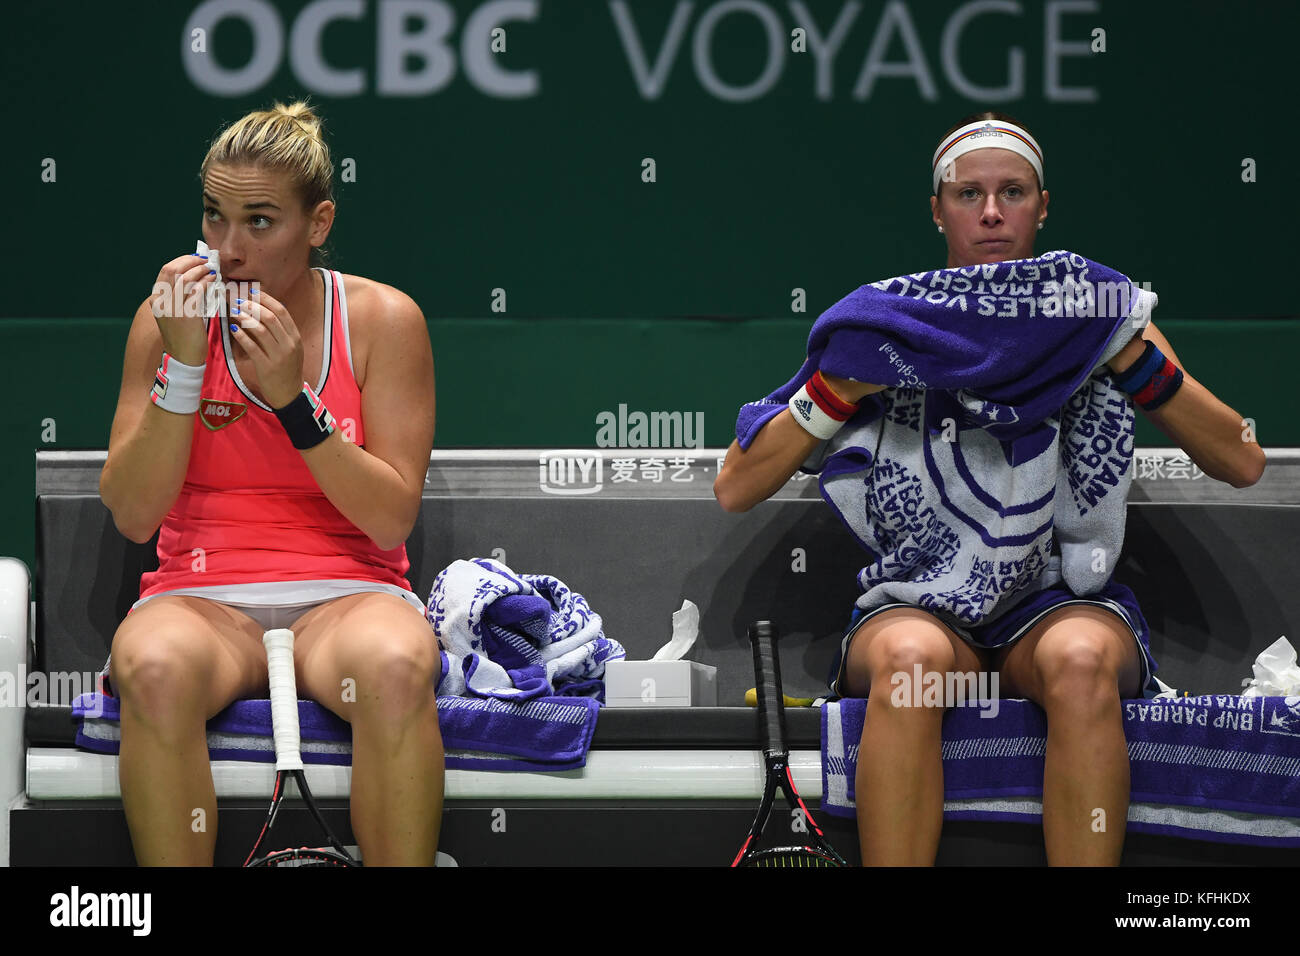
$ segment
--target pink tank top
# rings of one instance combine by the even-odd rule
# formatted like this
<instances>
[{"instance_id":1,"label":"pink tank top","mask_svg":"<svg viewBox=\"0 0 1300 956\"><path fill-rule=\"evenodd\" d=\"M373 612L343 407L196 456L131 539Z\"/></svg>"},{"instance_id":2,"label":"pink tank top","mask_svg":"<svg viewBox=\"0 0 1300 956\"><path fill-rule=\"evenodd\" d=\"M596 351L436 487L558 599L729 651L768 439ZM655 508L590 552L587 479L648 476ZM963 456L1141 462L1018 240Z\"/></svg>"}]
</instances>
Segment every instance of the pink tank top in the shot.
<instances>
[{"instance_id":1,"label":"pink tank top","mask_svg":"<svg viewBox=\"0 0 1300 956\"><path fill-rule=\"evenodd\" d=\"M159 570L142 574L140 598L180 588L331 579L372 581L411 590L405 575L410 567L404 544L385 552L328 501L271 408L250 394L236 370L228 325L219 318L208 322L209 347L190 460L182 490L160 528L158 547ZM361 396L352 367L344 285L339 273L319 269L325 284L323 367L313 387L335 419L335 426L364 448Z\"/></svg>"}]
</instances>

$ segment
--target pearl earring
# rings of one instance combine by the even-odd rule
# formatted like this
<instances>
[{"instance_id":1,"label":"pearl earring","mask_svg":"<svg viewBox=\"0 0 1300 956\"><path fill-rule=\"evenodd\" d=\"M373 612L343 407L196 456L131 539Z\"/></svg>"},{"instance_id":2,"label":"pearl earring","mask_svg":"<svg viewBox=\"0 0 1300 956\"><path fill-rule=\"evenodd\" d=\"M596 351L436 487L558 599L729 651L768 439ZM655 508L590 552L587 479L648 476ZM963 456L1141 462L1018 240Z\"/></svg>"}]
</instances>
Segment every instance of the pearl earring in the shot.
<instances>
[{"instance_id":1,"label":"pearl earring","mask_svg":"<svg viewBox=\"0 0 1300 956\"><path fill-rule=\"evenodd\" d=\"M1039 222L1036 227L1040 230L1044 229L1044 224L1043 222Z\"/></svg>"},{"instance_id":2,"label":"pearl earring","mask_svg":"<svg viewBox=\"0 0 1300 956\"><path fill-rule=\"evenodd\" d=\"M942 225L939 225L937 228L939 233L943 233L944 229Z\"/></svg>"}]
</instances>

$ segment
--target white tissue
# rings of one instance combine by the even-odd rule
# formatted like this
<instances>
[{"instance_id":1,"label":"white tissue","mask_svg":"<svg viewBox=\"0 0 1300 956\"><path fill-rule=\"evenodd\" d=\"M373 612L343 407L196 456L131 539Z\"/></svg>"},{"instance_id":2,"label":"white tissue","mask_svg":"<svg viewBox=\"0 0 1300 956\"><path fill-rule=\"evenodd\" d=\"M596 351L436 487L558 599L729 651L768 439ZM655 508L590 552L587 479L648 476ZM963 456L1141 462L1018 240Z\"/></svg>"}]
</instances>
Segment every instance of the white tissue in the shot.
<instances>
[{"instance_id":1,"label":"white tissue","mask_svg":"<svg viewBox=\"0 0 1300 956\"><path fill-rule=\"evenodd\" d=\"M210 316L215 312L220 314L224 320L227 315L227 306L220 267L219 250L211 249L200 239L196 247L196 254L208 256L207 265L216 272L215 282L207 287L205 302L205 315Z\"/></svg>"},{"instance_id":2,"label":"white tissue","mask_svg":"<svg viewBox=\"0 0 1300 956\"><path fill-rule=\"evenodd\" d=\"M1297 664L1297 652L1284 635L1263 651L1257 658L1253 666L1254 678L1243 680L1242 697L1267 696L1279 696L1286 697L1300 695L1300 668Z\"/></svg>"},{"instance_id":3,"label":"white tissue","mask_svg":"<svg viewBox=\"0 0 1300 956\"><path fill-rule=\"evenodd\" d=\"M223 281L221 276L219 250L211 249L200 239L197 243L196 254L208 257L208 267L216 272L216 278L218 282Z\"/></svg>"},{"instance_id":4,"label":"white tissue","mask_svg":"<svg viewBox=\"0 0 1300 956\"><path fill-rule=\"evenodd\" d=\"M654 654L651 660L660 661L682 660L698 638L700 616L698 607L688 600L684 600L682 608L672 614L672 638Z\"/></svg>"}]
</instances>

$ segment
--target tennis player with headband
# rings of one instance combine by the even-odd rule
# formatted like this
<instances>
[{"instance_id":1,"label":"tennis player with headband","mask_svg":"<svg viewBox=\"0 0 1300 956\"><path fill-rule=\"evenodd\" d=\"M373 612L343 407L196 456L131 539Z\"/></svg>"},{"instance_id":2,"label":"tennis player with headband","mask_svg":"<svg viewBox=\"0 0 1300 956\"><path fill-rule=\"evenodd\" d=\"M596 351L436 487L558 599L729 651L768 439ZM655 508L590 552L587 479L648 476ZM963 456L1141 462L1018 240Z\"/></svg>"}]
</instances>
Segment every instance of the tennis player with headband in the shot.
<instances>
[{"instance_id":1,"label":"tennis player with headband","mask_svg":"<svg viewBox=\"0 0 1300 956\"><path fill-rule=\"evenodd\" d=\"M869 697L855 780L863 863L930 866L935 860L942 826L944 795L941 755L941 707L892 707L890 676L919 666L926 673L998 672L1000 696L1032 699L1045 709L1048 725L1043 796L1043 823L1048 864L1118 865L1121 857L1129 799L1129 763L1120 700L1141 696L1150 652L1128 619L1141 613L1131 591L1112 580L1105 590L1112 600L1069 604L1029 622L1017 606L986 627L969 627L970 641L920 606L893 606L860 616L845 637L836 688L844 696ZM947 268L1034 257L1034 241L1047 216L1042 149L1025 127L1000 112L984 112L965 119L941 138L932 160L931 217L947 244ZM1257 443L1242 441L1242 418L1184 370L1166 338L1151 323L1108 363L1118 386L1210 476L1242 488L1256 482L1266 460ZM743 511L770 496L855 413L862 398L883 391L882 429L891 430L890 441L924 440L916 430L890 422L894 390L817 373L792 400L810 400L815 411L807 425L785 409L762 428L746 452L733 442L714 490L726 510ZM1081 600L1062 584L1048 591L1046 607ZM1100 833L1094 828L1099 807L1110 823Z\"/></svg>"},{"instance_id":2,"label":"tennis player with headband","mask_svg":"<svg viewBox=\"0 0 1300 956\"><path fill-rule=\"evenodd\" d=\"M122 385L99 491L121 533L143 544L159 529L159 570L142 576L140 596L115 634L106 671L121 711L120 783L135 854L140 864L212 865L218 813L205 734L205 722L236 699L266 697L269 682L262 633L273 627L294 630L297 690L350 722L352 729L351 823L366 864L431 865L435 857L442 803L443 755L433 691L439 675L438 647L422 603L410 588L405 543L418 514L434 433L433 355L423 315L410 297L380 282L315 267L334 220L332 165L319 120L304 102L250 113L218 134L202 164L203 238L220 263L197 254L178 256L163 266L154 295L139 307L128 337ZM184 308L220 281L257 284L253 293L229 292L229 317Z\"/></svg>"}]
</instances>

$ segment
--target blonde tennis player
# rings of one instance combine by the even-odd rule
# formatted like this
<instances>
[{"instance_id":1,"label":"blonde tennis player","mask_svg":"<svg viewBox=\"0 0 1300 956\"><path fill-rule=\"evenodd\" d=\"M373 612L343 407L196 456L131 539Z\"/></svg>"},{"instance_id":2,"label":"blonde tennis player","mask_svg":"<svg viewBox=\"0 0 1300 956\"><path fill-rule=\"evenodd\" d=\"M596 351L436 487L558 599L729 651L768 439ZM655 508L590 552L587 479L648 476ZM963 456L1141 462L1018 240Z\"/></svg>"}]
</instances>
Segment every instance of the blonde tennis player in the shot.
<instances>
[{"instance_id":1,"label":"blonde tennis player","mask_svg":"<svg viewBox=\"0 0 1300 956\"><path fill-rule=\"evenodd\" d=\"M442 804L443 754L434 697L439 646L405 575L410 568L404 544L416 521L434 433L434 367L425 321L415 302L394 287L317 266L334 221L331 161L319 120L305 103L249 113L218 134L201 165L203 245L195 255L179 247L134 318L126 349L122 386L99 490L121 533L142 544L159 531L157 571L142 575L140 597L114 635L106 674L121 705L120 787L137 860L144 865L212 865L216 835L216 803L204 723L235 700L268 694L263 631L286 626L296 633L294 657L300 696L312 698L352 724L351 819L366 865L432 865ZM196 305L221 280L229 317Z\"/></svg>"}]
</instances>

